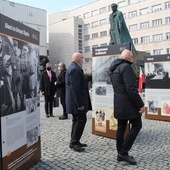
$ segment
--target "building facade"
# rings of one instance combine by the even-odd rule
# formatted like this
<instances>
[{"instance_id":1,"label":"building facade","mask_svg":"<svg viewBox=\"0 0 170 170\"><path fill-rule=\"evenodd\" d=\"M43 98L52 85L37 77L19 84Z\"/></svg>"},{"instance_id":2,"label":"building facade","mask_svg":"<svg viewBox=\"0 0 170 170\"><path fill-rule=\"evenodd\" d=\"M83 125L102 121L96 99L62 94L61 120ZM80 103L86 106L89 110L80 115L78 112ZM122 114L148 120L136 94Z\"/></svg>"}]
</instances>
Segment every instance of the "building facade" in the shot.
<instances>
[{"instance_id":1,"label":"building facade","mask_svg":"<svg viewBox=\"0 0 170 170\"><path fill-rule=\"evenodd\" d=\"M91 66L92 48L96 47L109 45L110 38L109 31L110 27L109 20L109 15L112 11L110 6L113 2L112 0L97 0L97 1L81 7L68 11L53 14L49 15L49 54L51 59L55 62L64 62L69 63L71 59L72 52L78 51L82 52L85 58L85 62L84 67L85 72L91 72ZM170 0L162 0L158 1L152 0L115 0L114 3L118 3L118 10L122 11L128 28L134 44L137 51L141 51L149 53L152 55L170 54L170 29L169 31L170 23ZM76 24L69 21L74 19L82 19L81 23ZM63 35L66 34L71 35L74 41L68 41L67 36ZM61 45L61 41L62 42L68 43L67 46ZM82 33L78 31L82 26ZM81 40L79 35L83 38ZM74 29L72 26L74 25Z\"/></svg>"}]
</instances>

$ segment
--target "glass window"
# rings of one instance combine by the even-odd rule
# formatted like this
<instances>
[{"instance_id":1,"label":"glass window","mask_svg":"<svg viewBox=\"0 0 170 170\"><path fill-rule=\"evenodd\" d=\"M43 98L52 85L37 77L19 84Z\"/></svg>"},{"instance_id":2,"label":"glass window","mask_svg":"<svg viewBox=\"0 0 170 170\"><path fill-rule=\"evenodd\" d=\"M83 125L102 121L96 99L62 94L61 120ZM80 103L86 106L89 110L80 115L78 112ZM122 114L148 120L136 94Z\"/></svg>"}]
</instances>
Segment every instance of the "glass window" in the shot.
<instances>
[{"instance_id":1,"label":"glass window","mask_svg":"<svg viewBox=\"0 0 170 170\"><path fill-rule=\"evenodd\" d=\"M133 4L139 2L139 0L129 0L129 4Z\"/></svg>"},{"instance_id":2,"label":"glass window","mask_svg":"<svg viewBox=\"0 0 170 170\"><path fill-rule=\"evenodd\" d=\"M158 20L153 20L152 23L153 27L162 25L162 19L156 19Z\"/></svg>"},{"instance_id":3,"label":"glass window","mask_svg":"<svg viewBox=\"0 0 170 170\"><path fill-rule=\"evenodd\" d=\"M141 37L141 43L149 43L150 41L150 37L148 36L144 36L146 37Z\"/></svg>"},{"instance_id":4,"label":"glass window","mask_svg":"<svg viewBox=\"0 0 170 170\"><path fill-rule=\"evenodd\" d=\"M170 1L166 2L165 3L165 9L169 9L170 7Z\"/></svg>"},{"instance_id":5,"label":"glass window","mask_svg":"<svg viewBox=\"0 0 170 170\"><path fill-rule=\"evenodd\" d=\"M158 50L153 50L153 55L159 55L163 53L163 49L156 49Z\"/></svg>"},{"instance_id":6,"label":"glass window","mask_svg":"<svg viewBox=\"0 0 170 170\"><path fill-rule=\"evenodd\" d=\"M162 41L163 39L163 35L161 34L155 34L157 35L153 35L153 41Z\"/></svg>"},{"instance_id":7,"label":"glass window","mask_svg":"<svg viewBox=\"0 0 170 170\"><path fill-rule=\"evenodd\" d=\"M91 12L91 16L94 16L98 14L98 10L95 10Z\"/></svg>"},{"instance_id":8,"label":"glass window","mask_svg":"<svg viewBox=\"0 0 170 170\"><path fill-rule=\"evenodd\" d=\"M98 45L92 45L92 48L94 48L98 47Z\"/></svg>"},{"instance_id":9,"label":"glass window","mask_svg":"<svg viewBox=\"0 0 170 170\"><path fill-rule=\"evenodd\" d=\"M106 7L103 7L99 9L100 14L106 12Z\"/></svg>"},{"instance_id":10,"label":"glass window","mask_svg":"<svg viewBox=\"0 0 170 170\"><path fill-rule=\"evenodd\" d=\"M107 31L104 31L100 32L100 37L108 36L107 35Z\"/></svg>"},{"instance_id":11,"label":"glass window","mask_svg":"<svg viewBox=\"0 0 170 170\"><path fill-rule=\"evenodd\" d=\"M129 12L129 18L133 18L137 16L137 11L133 11Z\"/></svg>"},{"instance_id":12,"label":"glass window","mask_svg":"<svg viewBox=\"0 0 170 170\"><path fill-rule=\"evenodd\" d=\"M99 46L107 46L107 43L103 43Z\"/></svg>"},{"instance_id":13,"label":"glass window","mask_svg":"<svg viewBox=\"0 0 170 170\"><path fill-rule=\"evenodd\" d=\"M100 20L100 25L104 25L107 24L107 19L104 19Z\"/></svg>"},{"instance_id":14,"label":"glass window","mask_svg":"<svg viewBox=\"0 0 170 170\"><path fill-rule=\"evenodd\" d=\"M85 63L88 63L90 60L90 58L85 58Z\"/></svg>"},{"instance_id":15,"label":"glass window","mask_svg":"<svg viewBox=\"0 0 170 170\"><path fill-rule=\"evenodd\" d=\"M170 17L166 17L165 19L165 23L168 24L170 24Z\"/></svg>"},{"instance_id":16,"label":"glass window","mask_svg":"<svg viewBox=\"0 0 170 170\"><path fill-rule=\"evenodd\" d=\"M84 47L85 51L86 52L90 51L90 46L86 46Z\"/></svg>"},{"instance_id":17,"label":"glass window","mask_svg":"<svg viewBox=\"0 0 170 170\"><path fill-rule=\"evenodd\" d=\"M149 28L149 22L142 22L144 23L140 23L140 29L144 29Z\"/></svg>"},{"instance_id":18,"label":"glass window","mask_svg":"<svg viewBox=\"0 0 170 170\"><path fill-rule=\"evenodd\" d=\"M125 1L120 1L122 2L118 2L118 7L122 7L126 5Z\"/></svg>"},{"instance_id":19,"label":"glass window","mask_svg":"<svg viewBox=\"0 0 170 170\"><path fill-rule=\"evenodd\" d=\"M90 39L90 35L84 35L84 40L89 40Z\"/></svg>"},{"instance_id":20,"label":"glass window","mask_svg":"<svg viewBox=\"0 0 170 170\"><path fill-rule=\"evenodd\" d=\"M82 28L82 25L78 25L78 28Z\"/></svg>"},{"instance_id":21,"label":"glass window","mask_svg":"<svg viewBox=\"0 0 170 170\"><path fill-rule=\"evenodd\" d=\"M87 18L91 17L90 16L90 13L89 12L84 14L84 19Z\"/></svg>"},{"instance_id":22,"label":"glass window","mask_svg":"<svg viewBox=\"0 0 170 170\"><path fill-rule=\"evenodd\" d=\"M170 54L170 48L167 48L167 54Z\"/></svg>"},{"instance_id":23,"label":"glass window","mask_svg":"<svg viewBox=\"0 0 170 170\"><path fill-rule=\"evenodd\" d=\"M98 38L98 33L94 33L93 35L92 33L92 39Z\"/></svg>"},{"instance_id":24,"label":"glass window","mask_svg":"<svg viewBox=\"0 0 170 170\"><path fill-rule=\"evenodd\" d=\"M149 13L149 8L148 7L146 8L140 9L140 15L144 15Z\"/></svg>"},{"instance_id":25,"label":"glass window","mask_svg":"<svg viewBox=\"0 0 170 170\"><path fill-rule=\"evenodd\" d=\"M132 40L133 44L138 44L138 38L133 38Z\"/></svg>"},{"instance_id":26,"label":"glass window","mask_svg":"<svg viewBox=\"0 0 170 170\"><path fill-rule=\"evenodd\" d=\"M96 22L92 22L92 28L99 26L98 25L98 21L94 21Z\"/></svg>"},{"instance_id":27,"label":"glass window","mask_svg":"<svg viewBox=\"0 0 170 170\"><path fill-rule=\"evenodd\" d=\"M133 31L137 30L137 24L133 24L135 25L129 25L129 31Z\"/></svg>"},{"instance_id":28,"label":"glass window","mask_svg":"<svg viewBox=\"0 0 170 170\"><path fill-rule=\"evenodd\" d=\"M169 40L170 40L170 32L166 33L166 39Z\"/></svg>"},{"instance_id":29,"label":"glass window","mask_svg":"<svg viewBox=\"0 0 170 170\"><path fill-rule=\"evenodd\" d=\"M84 26L84 30L86 30L90 28L90 24L85 24Z\"/></svg>"},{"instance_id":30,"label":"glass window","mask_svg":"<svg viewBox=\"0 0 170 170\"><path fill-rule=\"evenodd\" d=\"M155 12L163 10L162 9L162 8L161 4L157 4L159 5L152 6L152 12Z\"/></svg>"}]
</instances>

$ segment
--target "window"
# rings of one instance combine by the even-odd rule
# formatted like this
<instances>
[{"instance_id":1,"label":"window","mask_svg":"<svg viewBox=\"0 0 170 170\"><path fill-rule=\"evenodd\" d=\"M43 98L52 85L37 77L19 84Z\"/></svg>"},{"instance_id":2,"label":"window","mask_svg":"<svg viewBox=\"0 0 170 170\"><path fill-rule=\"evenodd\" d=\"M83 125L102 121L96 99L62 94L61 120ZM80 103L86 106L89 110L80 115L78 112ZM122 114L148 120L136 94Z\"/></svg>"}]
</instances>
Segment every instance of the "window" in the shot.
<instances>
[{"instance_id":1,"label":"window","mask_svg":"<svg viewBox=\"0 0 170 170\"><path fill-rule=\"evenodd\" d=\"M159 55L163 53L163 49L156 49L158 50L153 50L153 55Z\"/></svg>"},{"instance_id":2,"label":"window","mask_svg":"<svg viewBox=\"0 0 170 170\"><path fill-rule=\"evenodd\" d=\"M84 14L84 19L87 18L91 17L90 16L90 13L89 12Z\"/></svg>"},{"instance_id":3,"label":"window","mask_svg":"<svg viewBox=\"0 0 170 170\"><path fill-rule=\"evenodd\" d=\"M170 40L170 32L166 33L166 39L169 40Z\"/></svg>"},{"instance_id":4,"label":"window","mask_svg":"<svg viewBox=\"0 0 170 170\"><path fill-rule=\"evenodd\" d=\"M133 18L137 16L137 11L133 11L129 12L129 18Z\"/></svg>"},{"instance_id":5,"label":"window","mask_svg":"<svg viewBox=\"0 0 170 170\"><path fill-rule=\"evenodd\" d=\"M150 37L148 36L144 36L146 37L141 37L141 43L149 43L150 41Z\"/></svg>"},{"instance_id":6,"label":"window","mask_svg":"<svg viewBox=\"0 0 170 170\"><path fill-rule=\"evenodd\" d=\"M95 10L91 12L91 16L94 16L98 14L98 12L99 11Z\"/></svg>"},{"instance_id":7,"label":"window","mask_svg":"<svg viewBox=\"0 0 170 170\"><path fill-rule=\"evenodd\" d=\"M124 19L126 19L126 13L123 13Z\"/></svg>"},{"instance_id":8,"label":"window","mask_svg":"<svg viewBox=\"0 0 170 170\"><path fill-rule=\"evenodd\" d=\"M140 24L140 29L144 29L149 28L149 22L144 22Z\"/></svg>"},{"instance_id":9,"label":"window","mask_svg":"<svg viewBox=\"0 0 170 170\"><path fill-rule=\"evenodd\" d=\"M100 25L104 25L107 24L107 19L104 19L100 20Z\"/></svg>"},{"instance_id":10,"label":"window","mask_svg":"<svg viewBox=\"0 0 170 170\"><path fill-rule=\"evenodd\" d=\"M165 23L168 24L170 24L170 17L166 17L165 19Z\"/></svg>"},{"instance_id":11,"label":"window","mask_svg":"<svg viewBox=\"0 0 170 170\"><path fill-rule=\"evenodd\" d=\"M90 58L85 58L85 63L88 63L90 60Z\"/></svg>"},{"instance_id":12,"label":"window","mask_svg":"<svg viewBox=\"0 0 170 170\"><path fill-rule=\"evenodd\" d=\"M96 22L92 22L92 28L99 26L98 25L98 21L94 21Z\"/></svg>"},{"instance_id":13,"label":"window","mask_svg":"<svg viewBox=\"0 0 170 170\"><path fill-rule=\"evenodd\" d=\"M92 48L94 48L98 47L98 45L92 45Z\"/></svg>"},{"instance_id":14,"label":"window","mask_svg":"<svg viewBox=\"0 0 170 170\"><path fill-rule=\"evenodd\" d=\"M85 51L86 52L90 51L90 46L86 46L84 47Z\"/></svg>"},{"instance_id":15,"label":"window","mask_svg":"<svg viewBox=\"0 0 170 170\"><path fill-rule=\"evenodd\" d=\"M139 0L129 0L129 4L133 4L139 2Z\"/></svg>"},{"instance_id":16,"label":"window","mask_svg":"<svg viewBox=\"0 0 170 170\"><path fill-rule=\"evenodd\" d=\"M142 8L144 9L140 9L140 15L144 15L149 13L149 8Z\"/></svg>"},{"instance_id":17,"label":"window","mask_svg":"<svg viewBox=\"0 0 170 170\"><path fill-rule=\"evenodd\" d=\"M78 28L82 28L82 25L78 25Z\"/></svg>"},{"instance_id":18,"label":"window","mask_svg":"<svg viewBox=\"0 0 170 170\"><path fill-rule=\"evenodd\" d=\"M103 7L99 9L100 14L106 12L106 7Z\"/></svg>"},{"instance_id":19,"label":"window","mask_svg":"<svg viewBox=\"0 0 170 170\"><path fill-rule=\"evenodd\" d=\"M107 35L107 31L104 31L100 32L100 37L108 36Z\"/></svg>"},{"instance_id":20,"label":"window","mask_svg":"<svg viewBox=\"0 0 170 170\"><path fill-rule=\"evenodd\" d=\"M101 46L107 46L107 43L104 43L99 46L103 47Z\"/></svg>"},{"instance_id":21,"label":"window","mask_svg":"<svg viewBox=\"0 0 170 170\"><path fill-rule=\"evenodd\" d=\"M162 9L161 4L157 4L159 5L152 6L152 12L155 12L163 10Z\"/></svg>"},{"instance_id":22,"label":"window","mask_svg":"<svg viewBox=\"0 0 170 170\"><path fill-rule=\"evenodd\" d=\"M90 39L90 35L84 35L84 40L89 40Z\"/></svg>"},{"instance_id":23,"label":"window","mask_svg":"<svg viewBox=\"0 0 170 170\"><path fill-rule=\"evenodd\" d=\"M167 54L170 54L170 48L167 48Z\"/></svg>"},{"instance_id":24,"label":"window","mask_svg":"<svg viewBox=\"0 0 170 170\"><path fill-rule=\"evenodd\" d=\"M126 5L125 1L122 1L118 3L118 7L122 7Z\"/></svg>"},{"instance_id":25,"label":"window","mask_svg":"<svg viewBox=\"0 0 170 170\"><path fill-rule=\"evenodd\" d=\"M111 9L111 5L108 6L108 11L109 11L113 10Z\"/></svg>"},{"instance_id":26,"label":"window","mask_svg":"<svg viewBox=\"0 0 170 170\"><path fill-rule=\"evenodd\" d=\"M98 38L98 33L94 33L93 35L92 33L92 39Z\"/></svg>"},{"instance_id":27,"label":"window","mask_svg":"<svg viewBox=\"0 0 170 170\"><path fill-rule=\"evenodd\" d=\"M133 44L138 44L138 38L133 38L132 40Z\"/></svg>"},{"instance_id":28,"label":"window","mask_svg":"<svg viewBox=\"0 0 170 170\"><path fill-rule=\"evenodd\" d=\"M90 28L90 24L85 24L84 26L84 30L86 30Z\"/></svg>"},{"instance_id":29,"label":"window","mask_svg":"<svg viewBox=\"0 0 170 170\"><path fill-rule=\"evenodd\" d=\"M166 2L165 3L165 9L166 9L170 8L170 1Z\"/></svg>"},{"instance_id":30,"label":"window","mask_svg":"<svg viewBox=\"0 0 170 170\"><path fill-rule=\"evenodd\" d=\"M133 24L135 25L129 25L129 31L133 31L137 30L137 24Z\"/></svg>"},{"instance_id":31,"label":"window","mask_svg":"<svg viewBox=\"0 0 170 170\"><path fill-rule=\"evenodd\" d=\"M162 19L156 19L158 20L153 20L152 23L153 27L162 25Z\"/></svg>"},{"instance_id":32,"label":"window","mask_svg":"<svg viewBox=\"0 0 170 170\"><path fill-rule=\"evenodd\" d=\"M157 35L153 35L153 41L162 41L163 39L163 35L161 34L155 34Z\"/></svg>"}]
</instances>

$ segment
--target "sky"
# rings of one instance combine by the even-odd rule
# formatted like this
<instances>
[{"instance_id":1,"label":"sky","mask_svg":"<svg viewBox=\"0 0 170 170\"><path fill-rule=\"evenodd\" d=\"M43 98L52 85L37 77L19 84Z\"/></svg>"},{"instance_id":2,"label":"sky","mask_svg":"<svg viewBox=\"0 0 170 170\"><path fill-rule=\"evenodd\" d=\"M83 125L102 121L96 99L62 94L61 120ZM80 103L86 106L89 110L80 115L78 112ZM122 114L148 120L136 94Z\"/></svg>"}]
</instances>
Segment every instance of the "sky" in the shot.
<instances>
[{"instance_id":1,"label":"sky","mask_svg":"<svg viewBox=\"0 0 170 170\"><path fill-rule=\"evenodd\" d=\"M48 14L59 12L65 11L77 8L88 4L94 2L98 0L8 0L14 2L21 4L30 6L35 7L46 10Z\"/></svg>"}]
</instances>

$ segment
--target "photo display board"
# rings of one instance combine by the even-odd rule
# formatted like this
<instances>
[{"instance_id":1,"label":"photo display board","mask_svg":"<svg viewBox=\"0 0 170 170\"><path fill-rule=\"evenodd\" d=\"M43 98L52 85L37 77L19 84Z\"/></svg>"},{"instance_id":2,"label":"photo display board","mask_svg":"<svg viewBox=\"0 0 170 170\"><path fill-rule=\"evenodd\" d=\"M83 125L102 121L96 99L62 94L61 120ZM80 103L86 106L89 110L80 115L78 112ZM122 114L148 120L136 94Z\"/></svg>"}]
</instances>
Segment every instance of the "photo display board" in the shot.
<instances>
[{"instance_id":1,"label":"photo display board","mask_svg":"<svg viewBox=\"0 0 170 170\"><path fill-rule=\"evenodd\" d=\"M130 49L130 44L121 44L119 45L114 45L101 47L93 48L92 67L92 102L93 107L92 118L92 133L115 139L116 137L117 125L117 121L114 117L114 108L113 103L114 97L113 88L110 79L110 73L109 68L114 60L120 57L121 52L126 49ZM129 126L128 124L126 131L126 134L129 130Z\"/></svg>"},{"instance_id":2,"label":"photo display board","mask_svg":"<svg viewBox=\"0 0 170 170\"><path fill-rule=\"evenodd\" d=\"M145 102L146 112L145 117L150 119L165 120L170 121L170 73L170 55L155 55L157 56L153 56L145 57L145 74L146 78L145 89Z\"/></svg>"},{"instance_id":3,"label":"photo display board","mask_svg":"<svg viewBox=\"0 0 170 170\"><path fill-rule=\"evenodd\" d=\"M39 87L39 32L16 21L1 14L0 15L0 102L1 110L0 108L1 122L1 169L6 170L22 169L27 169L38 160L39 160L41 156L40 143L40 110Z\"/></svg>"}]
</instances>

